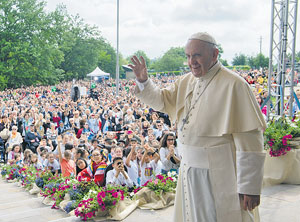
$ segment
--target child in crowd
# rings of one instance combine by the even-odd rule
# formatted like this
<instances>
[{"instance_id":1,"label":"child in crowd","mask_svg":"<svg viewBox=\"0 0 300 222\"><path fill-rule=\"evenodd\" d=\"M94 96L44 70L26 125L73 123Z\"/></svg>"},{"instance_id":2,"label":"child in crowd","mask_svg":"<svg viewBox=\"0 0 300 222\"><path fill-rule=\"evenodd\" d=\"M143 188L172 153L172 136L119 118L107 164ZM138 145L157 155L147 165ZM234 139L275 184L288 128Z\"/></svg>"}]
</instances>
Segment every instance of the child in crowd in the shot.
<instances>
[{"instance_id":1,"label":"child in crowd","mask_svg":"<svg viewBox=\"0 0 300 222\"><path fill-rule=\"evenodd\" d=\"M20 153L16 153L15 155L14 153L14 158L9 161L10 166L11 165L15 165L15 164L21 167L23 166L21 157Z\"/></svg>"},{"instance_id":2,"label":"child in crowd","mask_svg":"<svg viewBox=\"0 0 300 222\"><path fill-rule=\"evenodd\" d=\"M31 156L33 153L30 149L26 149L24 152L24 160L23 161L24 165L25 165L29 166L31 163Z\"/></svg>"},{"instance_id":3,"label":"child in crowd","mask_svg":"<svg viewBox=\"0 0 300 222\"><path fill-rule=\"evenodd\" d=\"M103 152L102 152L97 149L94 149L92 153L92 159L91 163L86 169L82 171L78 174L77 178L80 182L82 180L87 181L94 180L94 181L97 185L102 186L104 185L105 176L104 175L107 165L104 161Z\"/></svg>"},{"instance_id":4,"label":"child in crowd","mask_svg":"<svg viewBox=\"0 0 300 222\"><path fill-rule=\"evenodd\" d=\"M131 179L132 180L134 185L137 186L139 185L138 180L139 182L139 171L138 167L137 158L136 147L134 146L130 147L132 148L127 148L125 154L125 156L127 156L125 163L126 167L127 165L128 174Z\"/></svg>"},{"instance_id":5,"label":"child in crowd","mask_svg":"<svg viewBox=\"0 0 300 222\"><path fill-rule=\"evenodd\" d=\"M141 185L144 185L146 182L154 177L154 173L156 169L158 160L160 158L158 153L151 147L146 143L144 146L145 150L141 161Z\"/></svg>"},{"instance_id":6,"label":"child in crowd","mask_svg":"<svg viewBox=\"0 0 300 222\"><path fill-rule=\"evenodd\" d=\"M48 157L45 162L45 166L44 164L45 169L49 170L53 173L52 174L56 176L60 171L60 165L58 161L54 158L54 154L52 153L48 153Z\"/></svg>"},{"instance_id":7,"label":"child in crowd","mask_svg":"<svg viewBox=\"0 0 300 222\"><path fill-rule=\"evenodd\" d=\"M85 159L81 157L77 159L76 162L76 177L77 177L79 173L88 167L88 165Z\"/></svg>"},{"instance_id":8,"label":"child in crowd","mask_svg":"<svg viewBox=\"0 0 300 222\"><path fill-rule=\"evenodd\" d=\"M32 154L31 157L31 165L35 167L35 168L39 170L43 170L43 166L39 160L38 161L38 157L37 154Z\"/></svg>"},{"instance_id":9,"label":"child in crowd","mask_svg":"<svg viewBox=\"0 0 300 222\"><path fill-rule=\"evenodd\" d=\"M57 138L58 143L57 147L58 149L58 153L59 161L61 169L62 176L65 177L75 176L76 174L76 167L75 162L70 158L72 158L72 154L70 150L65 150L64 153L64 157L62 157L61 149L60 148L62 140L62 138L60 134Z\"/></svg>"},{"instance_id":10,"label":"child in crowd","mask_svg":"<svg viewBox=\"0 0 300 222\"><path fill-rule=\"evenodd\" d=\"M115 185L119 185L123 186L125 185L129 187L133 187L133 183L132 181L126 172L124 168L123 159L120 157L115 157L113 161L113 167L114 169L109 171L106 176L106 185L110 184Z\"/></svg>"},{"instance_id":11,"label":"child in crowd","mask_svg":"<svg viewBox=\"0 0 300 222\"><path fill-rule=\"evenodd\" d=\"M8 154L8 163L11 164L13 163L11 162L15 162L15 156L16 154L20 154L21 158L22 161L24 157L22 151L21 146L18 144L14 144L16 145L13 145L12 149Z\"/></svg>"}]
</instances>

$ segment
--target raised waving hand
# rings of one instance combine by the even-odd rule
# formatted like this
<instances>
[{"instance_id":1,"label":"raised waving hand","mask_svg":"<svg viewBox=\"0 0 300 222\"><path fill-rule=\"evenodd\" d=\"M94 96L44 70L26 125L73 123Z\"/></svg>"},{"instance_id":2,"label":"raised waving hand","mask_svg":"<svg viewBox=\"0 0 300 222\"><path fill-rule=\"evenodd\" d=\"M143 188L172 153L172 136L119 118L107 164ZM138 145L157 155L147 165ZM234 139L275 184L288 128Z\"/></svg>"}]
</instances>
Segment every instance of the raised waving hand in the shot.
<instances>
[{"instance_id":1,"label":"raised waving hand","mask_svg":"<svg viewBox=\"0 0 300 222\"><path fill-rule=\"evenodd\" d=\"M132 64L127 65L134 70L133 71L138 81L142 83L146 81L148 78L148 76L146 64L144 59L141 55L139 60L136 55L131 58Z\"/></svg>"}]
</instances>

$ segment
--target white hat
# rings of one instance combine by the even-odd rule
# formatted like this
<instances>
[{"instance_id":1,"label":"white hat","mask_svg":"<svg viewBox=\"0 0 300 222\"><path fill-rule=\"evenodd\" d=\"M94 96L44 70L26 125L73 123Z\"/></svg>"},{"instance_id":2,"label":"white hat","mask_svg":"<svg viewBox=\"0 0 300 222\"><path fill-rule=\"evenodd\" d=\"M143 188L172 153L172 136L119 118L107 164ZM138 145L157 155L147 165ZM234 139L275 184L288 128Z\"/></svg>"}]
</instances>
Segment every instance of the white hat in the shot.
<instances>
[{"instance_id":1,"label":"white hat","mask_svg":"<svg viewBox=\"0 0 300 222\"><path fill-rule=\"evenodd\" d=\"M205 32L200 32L196 33L190 36L189 40L196 39L207 42L207 43L211 43L212 44L217 45L216 41L215 40L212 36Z\"/></svg>"}]
</instances>

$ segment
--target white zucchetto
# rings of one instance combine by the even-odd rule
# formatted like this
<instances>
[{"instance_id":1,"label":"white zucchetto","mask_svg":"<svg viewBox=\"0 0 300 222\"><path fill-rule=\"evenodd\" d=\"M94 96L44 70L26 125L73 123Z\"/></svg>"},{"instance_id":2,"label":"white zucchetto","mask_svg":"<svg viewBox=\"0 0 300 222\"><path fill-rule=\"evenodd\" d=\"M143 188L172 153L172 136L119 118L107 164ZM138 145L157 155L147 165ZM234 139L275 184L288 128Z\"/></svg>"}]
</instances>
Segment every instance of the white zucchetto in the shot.
<instances>
[{"instance_id":1,"label":"white zucchetto","mask_svg":"<svg viewBox=\"0 0 300 222\"><path fill-rule=\"evenodd\" d=\"M212 44L217 45L216 41L212 36L205 32L200 32L196 33L190 36L189 39L189 40L196 39L207 42L207 43L211 43Z\"/></svg>"}]
</instances>

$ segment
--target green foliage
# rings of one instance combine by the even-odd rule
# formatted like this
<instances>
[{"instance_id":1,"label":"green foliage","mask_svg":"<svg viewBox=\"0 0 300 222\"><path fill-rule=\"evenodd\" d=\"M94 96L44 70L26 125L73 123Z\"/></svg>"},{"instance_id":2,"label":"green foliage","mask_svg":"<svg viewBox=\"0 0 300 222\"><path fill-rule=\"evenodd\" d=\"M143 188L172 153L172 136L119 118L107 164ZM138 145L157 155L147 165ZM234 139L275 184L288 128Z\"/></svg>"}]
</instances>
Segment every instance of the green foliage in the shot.
<instances>
[{"instance_id":1,"label":"green foliage","mask_svg":"<svg viewBox=\"0 0 300 222\"><path fill-rule=\"evenodd\" d=\"M0 15L0 49L0 73L4 74L7 78L7 87L18 87L22 85L41 84L50 82L54 82L61 73L61 70L57 69L57 65L62 61L63 56L56 45L57 41L53 37L51 26L51 19L43 10L45 4L43 1L31 0L6 0L0 2L0 7L3 11Z\"/></svg>"},{"instance_id":2,"label":"green foliage","mask_svg":"<svg viewBox=\"0 0 300 222\"><path fill-rule=\"evenodd\" d=\"M1 0L0 6L0 90L9 87L19 87L23 85L35 85L39 84L52 85L62 80L78 79L82 79L98 65L102 69L107 72L111 73L115 73L116 55L115 50L102 38L97 28L87 25L77 16L72 16L67 13L65 6L59 5L54 12L45 13L45 1L41 0Z\"/></svg>"},{"instance_id":3,"label":"green foliage","mask_svg":"<svg viewBox=\"0 0 300 222\"><path fill-rule=\"evenodd\" d=\"M218 59L221 60L221 57L224 52L223 48L222 48L221 44L217 44L217 47L219 51ZM222 61L226 61L227 66L228 65L226 60L222 60ZM223 62L222 64L224 65Z\"/></svg>"},{"instance_id":4,"label":"green foliage","mask_svg":"<svg viewBox=\"0 0 300 222\"><path fill-rule=\"evenodd\" d=\"M263 54L259 53L256 57L252 57L252 56L247 57L247 63L251 68L255 69L268 67L269 65L269 58L264 56Z\"/></svg>"},{"instance_id":5,"label":"green foliage","mask_svg":"<svg viewBox=\"0 0 300 222\"><path fill-rule=\"evenodd\" d=\"M232 64L233 66L242 65L246 65L246 59L247 59L246 55L245 55L241 53L237 55L236 53L233 59Z\"/></svg>"},{"instance_id":6,"label":"green foliage","mask_svg":"<svg viewBox=\"0 0 300 222\"><path fill-rule=\"evenodd\" d=\"M151 64L150 69L152 69L156 71L163 71L172 70L177 71L184 67L184 61L186 61L185 52L183 47L171 47L163 56L163 57L155 61Z\"/></svg>"},{"instance_id":7,"label":"green foliage","mask_svg":"<svg viewBox=\"0 0 300 222\"><path fill-rule=\"evenodd\" d=\"M292 148L289 145L289 140L292 138L299 137L300 135L300 130L299 126L300 124L299 120L297 123L291 121L289 118L279 117L268 122L268 126L264 133L264 137L265 149L270 149L271 151L270 152L271 156L277 156L284 155L286 152ZM277 151L277 155L273 155L276 153Z\"/></svg>"},{"instance_id":8,"label":"green foliage","mask_svg":"<svg viewBox=\"0 0 300 222\"><path fill-rule=\"evenodd\" d=\"M137 51L133 54L139 58L140 56L144 56L143 57L145 60L147 67L151 66L150 65L150 60L149 58L144 51L140 50ZM127 60L127 61L131 61L130 60L133 55L132 55L128 57Z\"/></svg>"},{"instance_id":9,"label":"green foliage","mask_svg":"<svg viewBox=\"0 0 300 222\"><path fill-rule=\"evenodd\" d=\"M226 60L219 58L219 62L220 61L222 65L227 66L228 66L228 64L227 60Z\"/></svg>"},{"instance_id":10,"label":"green foliage","mask_svg":"<svg viewBox=\"0 0 300 222\"><path fill-rule=\"evenodd\" d=\"M250 66L246 65L239 65L235 66L225 66L229 69L234 70L249 70L252 68Z\"/></svg>"}]
</instances>

